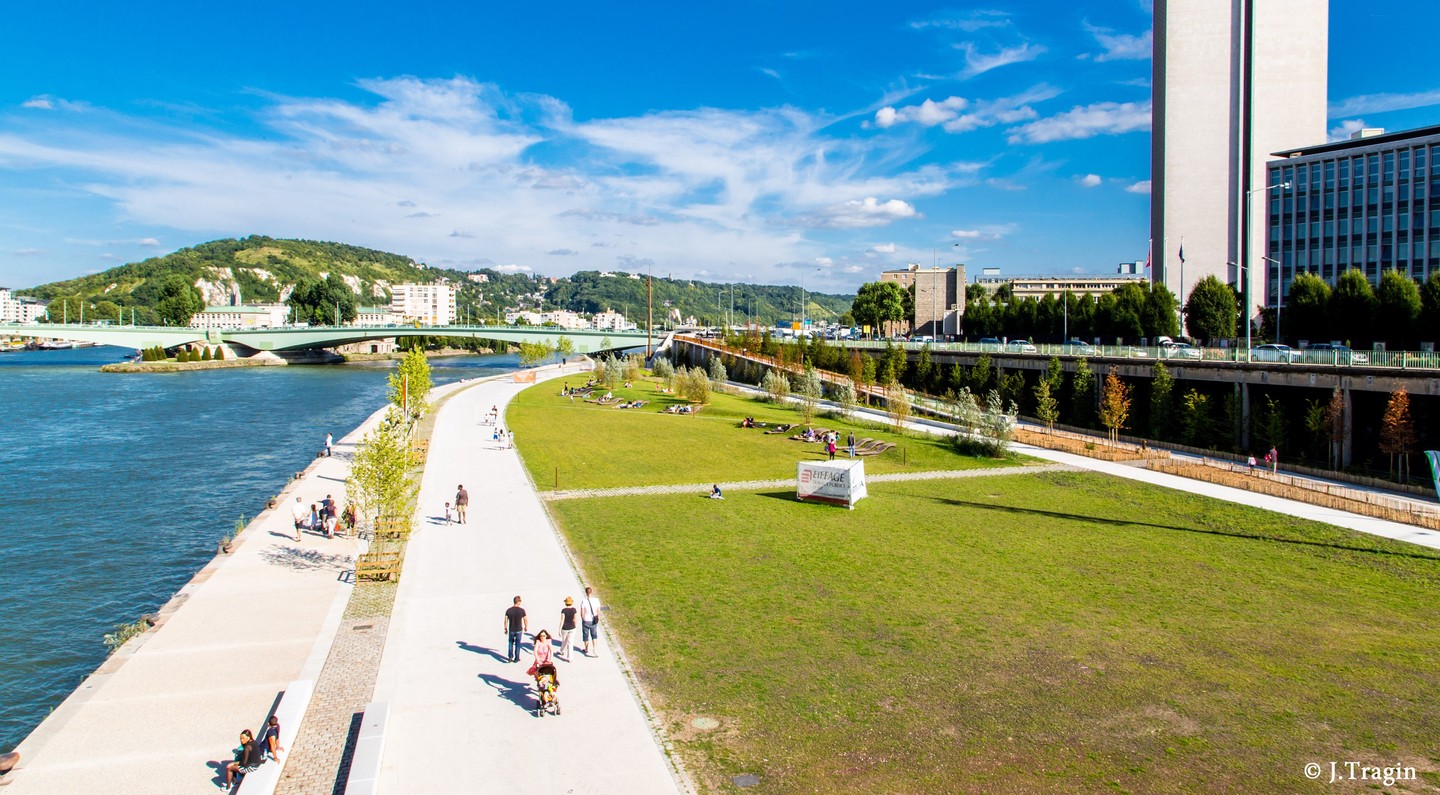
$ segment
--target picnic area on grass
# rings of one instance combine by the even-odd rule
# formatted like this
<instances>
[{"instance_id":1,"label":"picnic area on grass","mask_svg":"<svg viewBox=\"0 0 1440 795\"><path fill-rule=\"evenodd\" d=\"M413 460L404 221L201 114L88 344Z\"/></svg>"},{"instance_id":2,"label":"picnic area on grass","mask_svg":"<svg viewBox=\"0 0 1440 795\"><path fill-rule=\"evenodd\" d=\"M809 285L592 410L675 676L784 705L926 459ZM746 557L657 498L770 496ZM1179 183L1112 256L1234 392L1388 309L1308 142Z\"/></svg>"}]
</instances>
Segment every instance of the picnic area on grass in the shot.
<instances>
[{"instance_id":1,"label":"picnic area on grass","mask_svg":"<svg viewBox=\"0 0 1440 795\"><path fill-rule=\"evenodd\" d=\"M1386 790L1423 793L1440 785L1440 621L1435 620L1440 553L1265 511L1092 473L1038 473L957 480L874 483L854 511L795 502L793 490L729 494L723 503L687 495L574 499L547 506L610 610L605 631L619 632L639 679L701 792L738 792L735 776L759 777L745 792L946 793L1122 792L1362 792L1373 782L1327 783L1330 760L1416 767L1422 778ZM551 448L602 460L626 483L754 477L776 447L793 455L794 443L732 428L741 415L775 416L759 405L724 396L698 417L576 414L543 421L556 396L531 389L514 415L555 424L554 433L518 431L527 461ZM1320 782L1303 775L1310 761L1326 765ZM695 718L718 719L718 729L695 728Z\"/></svg>"},{"instance_id":2,"label":"picnic area on grass","mask_svg":"<svg viewBox=\"0 0 1440 795\"><path fill-rule=\"evenodd\" d=\"M661 392L659 382L640 378L628 388L598 389L592 400L613 392L612 402L602 405L560 395L565 380L580 388L587 378L583 375L539 384L518 394L507 410L505 423L520 442L525 465L540 489L555 488L557 466L561 490L772 479L794 477L797 461L827 459L822 443L788 439L805 426L782 433L766 433L778 426L802 423L797 406L766 403L747 395L712 393L710 402L694 414L666 414L666 408L688 404L677 396ZM836 419L820 414L811 427L836 431L841 433L837 460L846 458L844 444L848 433L893 447L865 458L867 475L893 472L970 469L1038 462L1022 456L1001 460L968 456L955 451L946 439L899 435L877 423L855 419ZM768 427L740 428L746 416ZM645 401L641 408L616 408L616 404Z\"/></svg>"}]
</instances>

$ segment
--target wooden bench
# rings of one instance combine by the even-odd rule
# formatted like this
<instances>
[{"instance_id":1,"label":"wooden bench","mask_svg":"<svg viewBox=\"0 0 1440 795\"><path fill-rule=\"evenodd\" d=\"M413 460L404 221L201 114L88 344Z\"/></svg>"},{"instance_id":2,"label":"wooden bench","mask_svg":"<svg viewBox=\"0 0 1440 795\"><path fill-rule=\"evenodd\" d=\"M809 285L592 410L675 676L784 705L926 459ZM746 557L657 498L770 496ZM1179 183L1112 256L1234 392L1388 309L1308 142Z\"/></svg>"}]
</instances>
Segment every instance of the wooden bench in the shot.
<instances>
[{"instance_id":1,"label":"wooden bench","mask_svg":"<svg viewBox=\"0 0 1440 795\"><path fill-rule=\"evenodd\" d=\"M272 713L278 720L280 727L279 746L284 749L278 760L268 760L253 772L244 776L238 789L244 795L273 795L288 760L313 694L314 682L309 680L299 680L290 683L286 688L282 697ZM255 732L257 739L264 733L269 716Z\"/></svg>"},{"instance_id":2,"label":"wooden bench","mask_svg":"<svg viewBox=\"0 0 1440 795\"><path fill-rule=\"evenodd\" d=\"M356 562L356 579L398 579L403 567L404 552L368 552L359 556Z\"/></svg>"},{"instance_id":3,"label":"wooden bench","mask_svg":"<svg viewBox=\"0 0 1440 795\"><path fill-rule=\"evenodd\" d=\"M413 454L420 459L425 459L428 455L428 450L430 442L429 439L417 439L412 441L411 445Z\"/></svg>"},{"instance_id":4,"label":"wooden bench","mask_svg":"<svg viewBox=\"0 0 1440 795\"><path fill-rule=\"evenodd\" d=\"M385 734L389 708L388 702L372 702L365 707L345 788L346 795L372 795L379 791L380 768L383 756Z\"/></svg>"}]
</instances>

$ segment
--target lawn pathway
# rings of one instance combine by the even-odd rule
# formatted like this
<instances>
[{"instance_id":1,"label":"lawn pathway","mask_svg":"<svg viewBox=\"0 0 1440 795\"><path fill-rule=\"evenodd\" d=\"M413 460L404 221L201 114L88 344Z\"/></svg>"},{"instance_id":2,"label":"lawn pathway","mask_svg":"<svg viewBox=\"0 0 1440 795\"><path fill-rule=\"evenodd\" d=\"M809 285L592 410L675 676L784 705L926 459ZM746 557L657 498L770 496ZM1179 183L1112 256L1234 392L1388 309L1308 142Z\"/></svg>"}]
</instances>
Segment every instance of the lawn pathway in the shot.
<instances>
[{"instance_id":1,"label":"lawn pathway","mask_svg":"<svg viewBox=\"0 0 1440 795\"><path fill-rule=\"evenodd\" d=\"M794 488L795 478L782 479L712 483L643 486L600 489L582 489L539 492L540 499L547 501L609 497L692 493L707 495L713 485L718 485L722 491L753 491L772 488ZM867 475L867 483L971 478L1015 475L1062 471L1079 471L1079 467L1067 464L1048 464L977 469L890 473Z\"/></svg>"}]
</instances>

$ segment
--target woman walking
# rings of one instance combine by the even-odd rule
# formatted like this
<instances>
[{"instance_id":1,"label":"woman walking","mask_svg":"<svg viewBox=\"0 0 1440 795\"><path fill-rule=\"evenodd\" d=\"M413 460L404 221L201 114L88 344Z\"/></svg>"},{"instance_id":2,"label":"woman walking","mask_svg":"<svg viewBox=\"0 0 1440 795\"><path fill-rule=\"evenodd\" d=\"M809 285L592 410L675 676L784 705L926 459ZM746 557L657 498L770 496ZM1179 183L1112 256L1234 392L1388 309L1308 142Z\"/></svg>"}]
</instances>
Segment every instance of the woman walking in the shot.
<instances>
[{"instance_id":1,"label":"woman walking","mask_svg":"<svg viewBox=\"0 0 1440 795\"><path fill-rule=\"evenodd\" d=\"M564 601L565 607L561 610L562 622L560 628L561 647L558 657L569 662L572 649L573 636L576 626L577 609L573 605L573 599L567 595Z\"/></svg>"}]
</instances>

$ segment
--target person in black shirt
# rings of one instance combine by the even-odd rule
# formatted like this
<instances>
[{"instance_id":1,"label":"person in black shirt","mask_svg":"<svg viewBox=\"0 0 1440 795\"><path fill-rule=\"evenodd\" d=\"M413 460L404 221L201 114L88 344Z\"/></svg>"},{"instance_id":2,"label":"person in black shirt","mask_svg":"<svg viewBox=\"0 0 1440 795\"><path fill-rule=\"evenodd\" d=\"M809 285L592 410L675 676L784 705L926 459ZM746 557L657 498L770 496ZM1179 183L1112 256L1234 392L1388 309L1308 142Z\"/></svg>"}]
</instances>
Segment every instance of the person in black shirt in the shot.
<instances>
[{"instance_id":1,"label":"person in black shirt","mask_svg":"<svg viewBox=\"0 0 1440 795\"><path fill-rule=\"evenodd\" d=\"M568 662L570 657L572 646L572 637L577 626L576 622L577 610L573 605L573 599L567 595L564 601L565 606L562 610L561 626L559 630L562 644L558 657Z\"/></svg>"},{"instance_id":2,"label":"person in black shirt","mask_svg":"<svg viewBox=\"0 0 1440 795\"><path fill-rule=\"evenodd\" d=\"M237 777L241 777L257 769L264 761L264 753L259 744L255 742L251 730L242 730L240 737L241 745L236 750L234 760L226 765L226 779L223 788L228 790L233 786Z\"/></svg>"},{"instance_id":3,"label":"person in black shirt","mask_svg":"<svg viewBox=\"0 0 1440 795\"><path fill-rule=\"evenodd\" d=\"M517 595L513 601L513 605L505 611L504 622L504 630L508 636L508 657L511 662L520 662L520 650L523 633L528 631L528 621L525 610L521 606L521 597Z\"/></svg>"}]
</instances>

